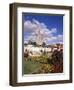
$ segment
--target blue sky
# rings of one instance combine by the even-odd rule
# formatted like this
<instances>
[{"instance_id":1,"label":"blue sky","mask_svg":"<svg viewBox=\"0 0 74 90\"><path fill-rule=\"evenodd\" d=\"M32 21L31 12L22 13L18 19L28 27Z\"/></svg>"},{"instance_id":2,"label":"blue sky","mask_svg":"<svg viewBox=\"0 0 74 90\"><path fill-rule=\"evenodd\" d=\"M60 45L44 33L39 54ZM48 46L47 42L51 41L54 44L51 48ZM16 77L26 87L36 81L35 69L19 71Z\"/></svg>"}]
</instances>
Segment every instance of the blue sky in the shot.
<instances>
[{"instance_id":1,"label":"blue sky","mask_svg":"<svg viewBox=\"0 0 74 90\"><path fill-rule=\"evenodd\" d=\"M39 26L41 31L42 32L46 34L46 37L44 37L45 39L44 43L45 42L48 44L63 43L63 16L61 15L52 15L40 14L28 13L24 14L26 13L23 13L24 27L24 42L28 42L31 38L32 41L35 41L34 37L35 39L35 34L37 31Z\"/></svg>"}]
</instances>

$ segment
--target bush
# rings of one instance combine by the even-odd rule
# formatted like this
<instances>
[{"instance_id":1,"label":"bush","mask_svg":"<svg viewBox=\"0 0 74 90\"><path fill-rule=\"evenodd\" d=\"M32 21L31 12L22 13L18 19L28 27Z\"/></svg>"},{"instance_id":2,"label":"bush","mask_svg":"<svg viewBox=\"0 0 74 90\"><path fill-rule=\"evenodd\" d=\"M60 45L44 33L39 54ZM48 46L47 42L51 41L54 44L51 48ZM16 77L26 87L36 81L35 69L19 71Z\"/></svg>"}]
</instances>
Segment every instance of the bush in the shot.
<instances>
[{"instance_id":1,"label":"bush","mask_svg":"<svg viewBox=\"0 0 74 90\"><path fill-rule=\"evenodd\" d=\"M38 70L38 72L43 73L51 73L52 72L54 68L53 69L53 65L45 64L41 65L43 66Z\"/></svg>"}]
</instances>

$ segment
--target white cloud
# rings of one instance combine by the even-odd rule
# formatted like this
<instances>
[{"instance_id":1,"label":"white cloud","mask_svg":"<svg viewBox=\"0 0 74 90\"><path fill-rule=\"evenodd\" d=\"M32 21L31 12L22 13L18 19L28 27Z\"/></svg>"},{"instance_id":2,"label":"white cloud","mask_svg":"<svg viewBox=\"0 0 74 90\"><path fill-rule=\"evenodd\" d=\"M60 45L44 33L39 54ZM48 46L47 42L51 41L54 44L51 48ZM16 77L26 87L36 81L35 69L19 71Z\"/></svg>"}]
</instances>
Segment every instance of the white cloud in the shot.
<instances>
[{"instance_id":1,"label":"white cloud","mask_svg":"<svg viewBox=\"0 0 74 90\"><path fill-rule=\"evenodd\" d=\"M57 38L61 40L63 39L63 35L58 35L58 37Z\"/></svg>"},{"instance_id":2,"label":"white cloud","mask_svg":"<svg viewBox=\"0 0 74 90\"><path fill-rule=\"evenodd\" d=\"M48 43L47 44L51 42L51 43L54 42L59 42L57 41L61 42L63 40L63 36L61 35L59 35L55 36L53 35L57 33L57 29L53 27L52 29L51 27L51 30L47 28L47 25L46 27L45 23L37 21L38 20L33 19L32 21L28 20L24 22L24 33L28 33L30 34L25 36L24 34L24 39L25 41L29 41L30 40L35 41L36 37L36 34L38 34L38 31L42 34L44 38L44 42Z\"/></svg>"},{"instance_id":3,"label":"white cloud","mask_svg":"<svg viewBox=\"0 0 74 90\"><path fill-rule=\"evenodd\" d=\"M40 25L40 22L34 19L33 18L33 23L37 25Z\"/></svg>"},{"instance_id":4,"label":"white cloud","mask_svg":"<svg viewBox=\"0 0 74 90\"><path fill-rule=\"evenodd\" d=\"M27 32L31 32L29 33L33 32L34 32L34 31L37 27L37 25L28 20L26 22L25 20L24 27L24 31Z\"/></svg>"},{"instance_id":5,"label":"white cloud","mask_svg":"<svg viewBox=\"0 0 74 90\"><path fill-rule=\"evenodd\" d=\"M59 43L63 44L63 35L55 35L57 36L53 36L49 38L50 37L46 38L45 37L47 44L52 44Z\"/></svg>"},{"instance_id":6,"label":"white cloud","mask_svg":"<svg viewBox=\"0 0 74 90\"><path fill-rule=\"evenodd\" d=\"M42 22L36 21L38 20L33 19L32 21L28 20L24 22L24 29L26 33L26 31L29 32L36 32L40 27L40 31L44 33L44 32L48 33L52 33L56 30L55 29L53 30L49 30L46 25Z\"/></svg>"},{"instance_id":7,"label":"white cloud","mask_svg":"<svg viewBox=\"0 0 74 90\"><path fill-rule=\"evenodd\" d=\"M56 33L57 31L57 29L56 28L52 28L51 31L51 33Z\"/></svg>"}]
</instances>

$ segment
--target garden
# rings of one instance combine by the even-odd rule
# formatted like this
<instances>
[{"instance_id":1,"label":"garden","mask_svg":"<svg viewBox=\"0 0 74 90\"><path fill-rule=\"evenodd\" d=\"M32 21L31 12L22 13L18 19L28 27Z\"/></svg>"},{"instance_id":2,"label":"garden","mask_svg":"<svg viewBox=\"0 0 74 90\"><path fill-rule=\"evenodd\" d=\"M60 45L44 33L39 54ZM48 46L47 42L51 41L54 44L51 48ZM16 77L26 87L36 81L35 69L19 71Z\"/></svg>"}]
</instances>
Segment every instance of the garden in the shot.
<instances>
[{"instance_id":1,"label":"garden","mask_svg":"<svg viewBox=\"0 0 74 90\"><path fill-rule=\"evenodd\" d=\"M38 74L51 73L62 73L63 71L63 51L53 51L55 52L51 52L47 54L44 54L38 57L29 57L25 58L24 56L24 74Z\"/></svg>"}]
</instances>

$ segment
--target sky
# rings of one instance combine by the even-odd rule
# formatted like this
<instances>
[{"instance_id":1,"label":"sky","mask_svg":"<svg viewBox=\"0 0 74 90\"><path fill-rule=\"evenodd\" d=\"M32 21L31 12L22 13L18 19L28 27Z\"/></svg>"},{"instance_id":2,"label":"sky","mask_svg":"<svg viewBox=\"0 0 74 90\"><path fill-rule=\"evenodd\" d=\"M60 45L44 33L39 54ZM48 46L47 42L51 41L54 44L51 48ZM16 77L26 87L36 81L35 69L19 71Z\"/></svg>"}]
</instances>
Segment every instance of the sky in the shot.
<instances>
[{"instance_id":1,"label":"sky","mask_svg":"<svg viewBox=\"0 0 74 90\"><path fill-rule=\"evenodd\" d=\"M24 26L23 24L24 28L24 43L28 43L28 41L31 41L29 40L34 41L37 39L35 38L38 31L39 29L40 31L40 32L43 36L44 38L43 39L46 44L50 44L63 43L63 16L61 15L52 15L48 14L50 15L45 14L41 14L29 13L23 13L23 19L24 23L23 21Z\"/></svg>"}]
</instances>

